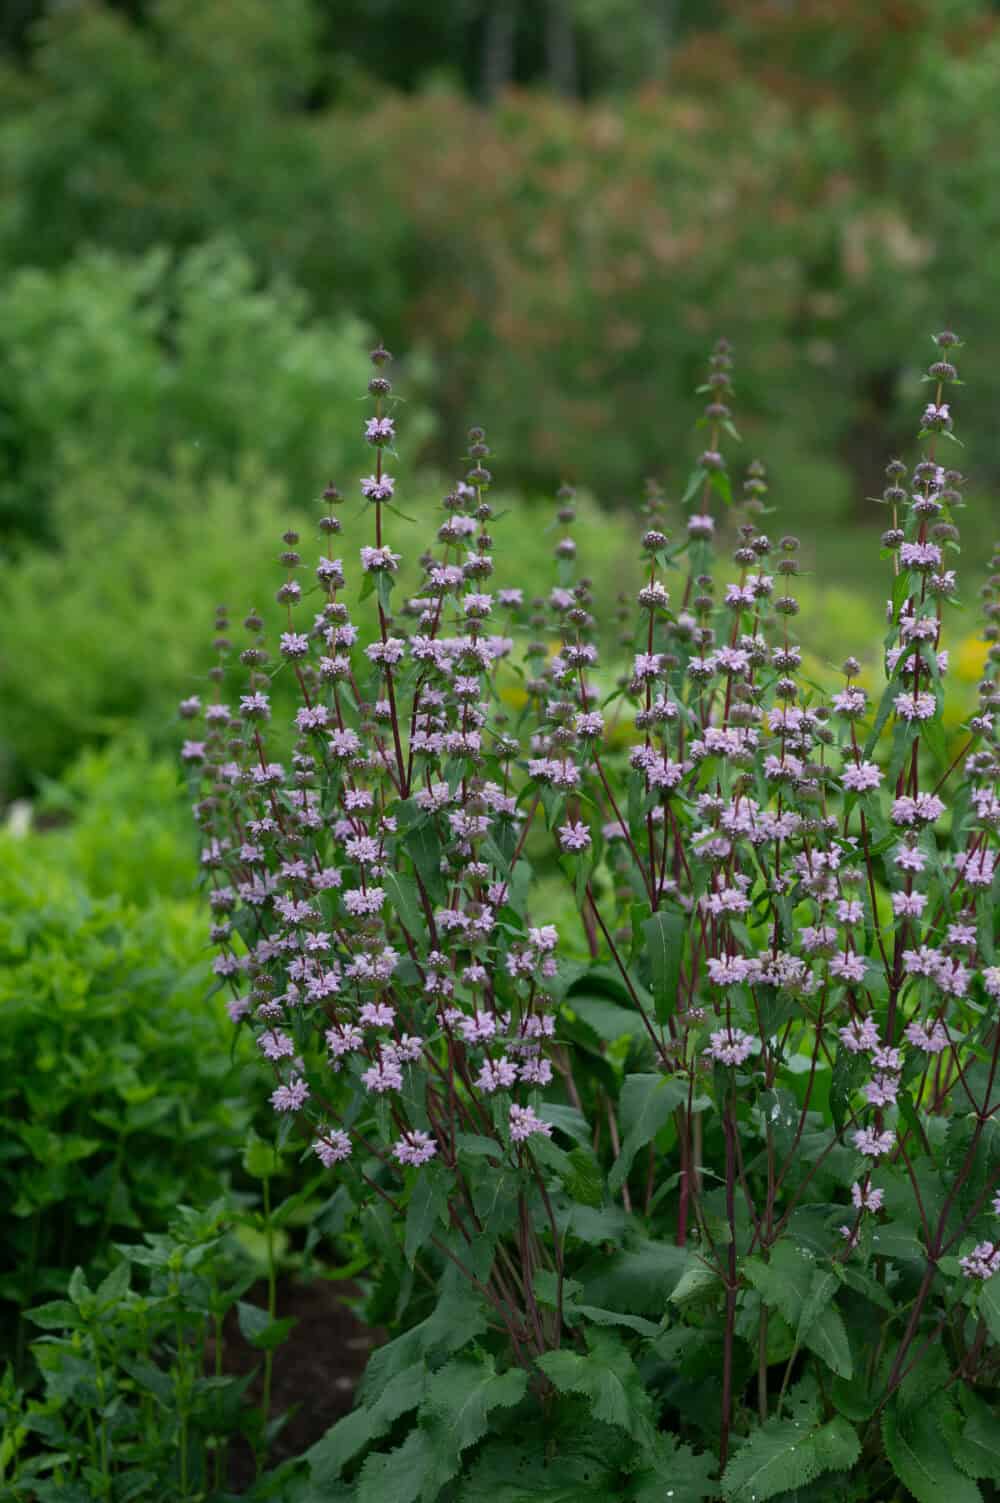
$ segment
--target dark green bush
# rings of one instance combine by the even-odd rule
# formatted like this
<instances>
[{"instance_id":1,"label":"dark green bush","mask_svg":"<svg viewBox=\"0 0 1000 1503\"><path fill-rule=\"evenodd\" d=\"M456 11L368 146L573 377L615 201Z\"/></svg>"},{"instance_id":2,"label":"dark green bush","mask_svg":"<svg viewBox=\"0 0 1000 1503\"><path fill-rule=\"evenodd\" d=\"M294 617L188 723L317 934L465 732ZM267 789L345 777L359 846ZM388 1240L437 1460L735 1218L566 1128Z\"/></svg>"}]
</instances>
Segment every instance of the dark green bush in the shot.
<instances>
[{"instance_id":1,"label":"dark green bush","mask_svg":"<svg viewBox=\"0 0 1000 1503\"><path fill-rule=\"evenodd\" d=\"M89 764L90 806L79 831L0 835L0 1136L0 1182L8 1226L0 1261L0 1341L9 1351L18 1312L48 1293L62 1293L74 1264L97 1270L106 1266L110 1243L164 1227L179 1204L213 1200L239 1160L253 1108L246 1091L247 1051L237 1048L220 999L207 997L212 980L206 945L207 926L192 898L168 895L170 887L193 886L196 867L192 845L176 830L177 791L168 771L132 754ZM145 814L135 812L142 796L154 801ZM127 812L120 821L112 813L121 803ZM113 882L117 895L99 895Z\"/></svg>"}]
</instances>

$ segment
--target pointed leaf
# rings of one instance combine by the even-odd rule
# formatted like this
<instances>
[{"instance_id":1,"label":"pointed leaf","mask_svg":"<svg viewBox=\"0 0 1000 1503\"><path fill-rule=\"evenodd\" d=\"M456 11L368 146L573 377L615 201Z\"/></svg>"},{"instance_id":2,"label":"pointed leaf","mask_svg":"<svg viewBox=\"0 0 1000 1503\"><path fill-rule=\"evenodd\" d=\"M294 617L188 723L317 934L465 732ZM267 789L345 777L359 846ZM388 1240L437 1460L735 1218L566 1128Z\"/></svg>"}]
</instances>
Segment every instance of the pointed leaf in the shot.
<instances>
[{"instance_id":1,"label":"pointed leaf","mask_svg":"<svg viewBox=\"0 0 1000 1503\"><path fill-rule=\"evenodd\" d=\"M621 1153L609 1175L609 1188L613 1194L619 1190L629 1174L636 1155L665 1125L676 1108L687 1101L688 1091L687 1084L678 1078L659 1074L635 1074L626 1077L620 1097L620 1125L623 1138Z\"/></svg>"},{"instance_id":2,"label":"pointed leaf","mask_svg":"<svg viewBox=\"0 0 1000 1503\"><path fill-rule=\"evenodd\" d=\"M919 1503L943 1503L982 1503L982 1496L976 1483L962 1473L951 1459L931 1407L917 1408L901 1418L895 1404L889 1404L882 1414L882 1436L886 1454L897 1477Z\"/></svg>"}]
</instances>

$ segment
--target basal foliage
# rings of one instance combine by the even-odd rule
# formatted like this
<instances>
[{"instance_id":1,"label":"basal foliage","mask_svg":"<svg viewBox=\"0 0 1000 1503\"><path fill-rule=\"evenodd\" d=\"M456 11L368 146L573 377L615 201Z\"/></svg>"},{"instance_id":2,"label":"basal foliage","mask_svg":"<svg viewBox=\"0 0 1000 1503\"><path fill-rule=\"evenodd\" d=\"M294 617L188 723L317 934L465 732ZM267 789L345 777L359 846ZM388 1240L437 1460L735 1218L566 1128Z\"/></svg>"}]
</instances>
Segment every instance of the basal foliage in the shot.
<instances>
[{"instance_id":1,"label":"basal foliage","mask_svg":"<svg viewBox=\"0 0 1000 1503\"><path fill-rule=\"evenodd\" d=\"M319 560L307 569L296 532L284 534L283 628L273 638L252 611L234 647L228 613L220 609L210 690L181 704L218 957L231 1017L273 1069L278 1134L345 1188L380 1271L374 1306L399 1332L373 1358L354 1413L311 1450L299 1474L299 1497L406 1503L493 1499L726 1499L890 1497L898 1481L918 1499L980 1499L1000 1478L997 1384L1000 1331L1000 1111L997 936L997 583L985 586L987 667L957 738L944 724L962 481L952 408L957 337L945 331L930 369L916 464L888 466L883 684L869 695L851 656L833 693L810 682L796 633L799 539L768 535L764 466L732 476L731 352L723 342L709 360L701 452L679 506L650 491L642 540L643 583L615 612L626 670L602 687L593 587L577 562L572 493L559 494L555 585L536 601L502 571L504 518L493 513L484 431L472 429L464 478L445 499L416 591L400 600L393 526L407 506L388 467L397 431L387 351L375 349L361 510L328 486ZM549 863L573 894L571 926L537 921L538 875ZM295 717L279 711L275 686L297 687Z\"/></svg>"}]
</instances>

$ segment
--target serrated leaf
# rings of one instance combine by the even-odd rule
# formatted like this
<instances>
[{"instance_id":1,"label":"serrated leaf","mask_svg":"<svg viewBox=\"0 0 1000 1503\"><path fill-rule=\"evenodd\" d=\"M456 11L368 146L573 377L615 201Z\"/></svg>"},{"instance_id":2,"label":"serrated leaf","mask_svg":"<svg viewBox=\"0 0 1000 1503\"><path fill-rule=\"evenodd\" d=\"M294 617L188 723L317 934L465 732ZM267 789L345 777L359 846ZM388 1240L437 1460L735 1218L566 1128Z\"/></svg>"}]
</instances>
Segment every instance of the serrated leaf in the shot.
<instances>
[{"instance_id":1,"label":"serrated leaf","mask_svg":"<svg viewBox=\"0 0 1000 1503\"><path fill-rule=\"evenodd\" d=\"M1000 1280L994 1279L988 1279L981 1285L978 1304L979 1313L985 1322L990 1335L994 1342L1000 1343L1000 1286Z\"/></svg>"},{"instance_id":2,"label":"serrated leaf","mask_svg":"<svg viewBox=\"0 0 1000 1503\"><path fill-rule=\"evenodd\" d=\"M66 1300L55 1300L41 1305L25 1312L25 1318L43 1329L51 1330L75 1328L80 1323L78 1312L74 1304Z\"/></svg>"},{"instance_id":3,"label":"serrated leaf","mask_svg":"<svg viewBox=\"0 0 1000 1503\"><path fill-rule=\"evenodd\" d=\"M482 1362L464 1356L454 1359L430 1378L419 1416L432 1441L433 1458L428 1465L422 1496L432 1503L445 1483L460 1470L462 1452L487 1434L490 1412L497 1408L511 1408L521 1401L527 1389L527 1373L521 1368L512 1368L500 1374L496 1372L494 1359L491 1354Z\"/></svg>"},{"instance_id":4,"label":"serrated leaf","mask_svg":"<svg viewBox=\"0 0 1000 1503\"><path fill-rule=\"evenodd\" d=\"M597 1452L599 1448L571 1450L560 1447L548 1455L544 1445L504 1444L500 1442L487 1445L471 1469L469 1477L458 1493L458 1503L607 1503L614 1494L615 1470Z\"/></svg>"},{"instance_id":5,"label":"serrated leaf","mask_svg":"<svg viewBox=\"0 0 1000 1503\"><path fill-rule=\"evenodd\" d=\"M796 1334L797 1341L805 1345L824 1361L838 1376L849 1380L853 1375L853 1363L846 1329L842 1318L831 1302L840 1283L832 1273L816 1269L800 1318Z\"/></svg>"},{"instance_id":6,"label":"serrated leaf","mask_svg":"<svg viewBox=\"0 0 1000 1503\"><path fill-rule=\"evenodd\" d=\"M627 1496L629 1503L675 1503L695 1503L718 1496L718 1481L712 1478L717 1465L716 1458L708 1453L697 1454L689 1447L680 1443L675 1435L658 1432L641 1468L632 1479Z\"/></svg>"},{"instance_id":7,"label":"serrated leaf","mask_svg":"<svg viewBox=\"0 0 1000 1503\"><path fill-rule=\"evenodd\" d=\"M416 1503L421 1496L429 1470L434 1458L430 1437L421 1428L414 1428L400 1447L386 1454L372 1454L366 1460L357 1483L356 1503Z\"/></svg>"},{"instance_id":8,"label":"serrated leaf","mask_svg":"<svg viewBox=\"0 0 1000 1503\"><path fill-rule=\"evenodd\" d=\"M973 1476L990 1478L993 1482L1000 1482L1000 1421L985 1402L970 1392L962 1402L972 1401L972 1412L966 1422L962 1437L963 1457L966 1463L965 1469Z\"/></svg>"},{"instance_id":9,"label":"serrated leaf","mask_svg":"<svg viewBox=\"0 0 1000 1503\"><path fill-rule=\"evenodd\" d=\"M315 1485L324 1485L337 1479L344 1466L366 1446L386 1433L401 1415L418 1407L423 1398L428 1375L422 1363L394 1375L370 1405L357 1408L338 1422L305 1453L305 1460L309 1463L311 1480Z\"/></svg>"},{"instance_id":10,"label":"serrated leaf","mask_svg":"<svg viewBox=\"0 0 1000 1503\"><path fill-rule=\"evenodd\" d=\"M826 1424L810 1426L806 1420L771 1420L755 1430L729 1463L722 1478L722 1497L729 1503L761 1503L777 1494L807 1485L826 1470L850 1470L860 1456L860 1443L851 1425L840 1415Z\"/></svg>"},{"instance_id":11,"label":"serrated leaf","mask_svg":"<svg viewBox=\"0 0 1000 1503\"><path fill-rule=\"evenodd\" d=\"M131 1267L127 1261L122 1261L114 1267L97 1288L96 1297L99 1306L112 1306L122 1299L129 1289L131 1274Z\"/></svg>"},{"instance_id":12,"label":"serrated leaf","mask_svg":"<svg viewBox=\"0 0 1000 1503\"><path fill-rule=\"evenodd\" d=\"M487 1329L481 1301L472 1288L462 1283L445 1290L431 1315L405 1333L375 1350L369 1359L362 1381L359 1398L366 1403L372 1394L377 1396L393 1377L437 1352L449 1355Z\"/></svg>"},{"instance_id":13,"label":"serrated leaf","mask_svg":"<svg viewBox=\"0 0 1000 1503\"><path fill-rule=\"evenodd\" d=\"M562 1350L547 1353L538 1358L538 1365L559 1391L580 1393L590 1401L592 1417L624 1430L636 1440L648 1442L652 1432L652 1405L636 1367L621 1340L607 1331L590 1329L586 1332L589 1352L586 1356L574 1351Z\"/></svg>"},{"instance_id":14,"label":"serrated leaf","mask_svg":"<svg viewBox=\"0 0 1000 1503\"><path fill-rule=\"evenodd\" d=\"M716 1271L698 1260L693 1260L688 1266L669 1296L670 1302L680 1306L702 1297L711 1290L718 1290L721 1286L721 1281Z\"/></svg>"},{"instance_id":15,"label":"serrated leaf","mask_svg":"<svg viewBox=\"0 0 1000 1503\"><path fill-rule=\"evenodd\" d=\"M620 1098L620 1126L623 1137L621 1152L610 1172L608 1182L612 1195L618 1191L626 1179L638 1151L649 1142L666 1123L676 1108L687 1101L688 1086L678 1078L659 1074L637 1074L626 1076Z\"/></svg>"},{"instance_id":16,"label":"serrated leaf","mask_svg":"<svg viewBox=\"0 0 1000 1503\"><path fill-rule=\"evenodd\" d=\"M976 1483L958 1469L949 1454L931 1408L921 1407L908 1412L904 1418L899 1415L895 1403L883 1409L881 1429L885 1451L897 1477L919 1503L978 1503L982 1503L982 1496Z\"/></svg>"}]
</instances>

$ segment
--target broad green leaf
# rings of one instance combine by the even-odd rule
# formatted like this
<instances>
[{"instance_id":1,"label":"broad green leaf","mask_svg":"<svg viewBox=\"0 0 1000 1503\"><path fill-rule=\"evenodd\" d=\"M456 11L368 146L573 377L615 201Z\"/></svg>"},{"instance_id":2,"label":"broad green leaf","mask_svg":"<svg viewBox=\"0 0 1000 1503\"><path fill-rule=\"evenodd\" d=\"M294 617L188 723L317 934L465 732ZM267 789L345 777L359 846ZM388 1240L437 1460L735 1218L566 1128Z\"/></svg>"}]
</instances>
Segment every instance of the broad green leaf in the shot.
<instances>
[{"instance_id":1,"label":"broad green leaf","mask_svg":"<svg viewBox=\"0 0 1000 1503\"><path fill-rule=\"evenodd\" d=\"M624 1430L636 1440L648 1443L652 1430L652 1403L632 1359L620 1339L608 1331L590 1329L586 1332L589 1351L587 1356L565 1349L544 1354L538 1360L538 1365L559 1391L583 1394L588 1399L593 1417Z\"/></svg>"},{"instance_id":2,"label":"broad green leaf","mask_svg":"<svg viewBox=\"0 0 1000 1503\"><path fill-rule=\"evenodd\" d=\"M978 1305L979 1312L985 1323L994 1342L1000 1343L1000 1279L994 1278L984 1281L980 1289Z\"/></svg>"},{"instance_id":3,"label":"broad green leaf","mask_svg":"<svg viewBox=\"0 0 1000 1503\"><path fill-rule=\"evenodd\" d=\"M568 1325L572 1325L576 1317L580 1317L598 1326L620 1326L631 1330L642 1337L651 1338L659 1334L661 1327L643 1317L605 1310L588 1304L571 1304L564 1311L564 1317Z\"/></svg>"},{"instance_id":4,"label":"broad green leaf","mask_svg":"<svg viewBox=\"0 0 1000 1503\"><path fill-rule=\"evenodd\" d=\"M431 1315L399 1337L376 1349L369 1359L364 1375L359 1396L362 1402L367 1402L372 1395L377 1396L390 1379L436 1352L449 1355L485 1331L487 1327L480 1299L472 1288L464 1283L456 1283L445 1290Z\"/></svg>"},{"instance_id":5,"label":"broad green leaf","mask_svg":"<svg viewBox=\"0 0 1000 1503\"><path fill-rule=\"evenodd\" d=\"M689 1265L689 1252L670 1243L644 1239L632 1247L588 1262L576 1275L583 1282L585 1301L599 1307L660 1317L668 1299Z\"/></svg>"},{"instance_id":6,"label":"broad green leaf","mask_svg":"<svg viewBox=\"0 0 1000 1503\"><path fill-rule=\"evenodd\" d=\"M777 1494L807 1485L826 1470L850 1470L860 1456L860 1444L853 1427L839 1415L824 1426L793 1419L773 1419L754 1430L729 1463L722 1478L722 1495L727 1503L761 1503Z\"/></svg>"},{"instance_id":7,"label":"broad green leaf","mask_svg":"<svg viewBox=\"0 0 1000 1503\"><path fill-rule=\"evenodd\" d=\"M687 1101L688 1085L678 1078L659 1074L637 1074L626 1076L620 1099L620 1128L623 1138L621 1152L609 1175L609 1188L614 1195L621 1187L629 1173L636 1155L641 1148L651 1141L668 1120L676 1108Z\"/></svg>"},{"instance_id":8,"label":"broad green leaf","mask_svg":"<svg viewBox=\"0 0 1000 1503\"><path fill-rule=\"evenodd\" d=\"M946 1447L932 1407L919 1407L901 1417L894 1402L883 1410L881 1427L885 1451L897 1477L919 1503L982 1503L982 1496L976 1483L957 1468Z\"/></svg>"},{"instance_id":9,"label":"broad green leaf","mask_svg":"<svg viewBox=\"0 0 1000 1503\"><path fill-rule=\"evenodd\" d=\"M627 1008L606 997L575 995L565 1004L607 1042L612 1043L625 1036L638 1039L648 1039L648 1032L638 1012Z\"/></svg>"},{"instance_id":10,"label":"broad green leaf","mask_svg":"<svg viewBox=\"0 0 1000 1503\"><path fill-rule=\"evenodd\" d=\"M116 1265L100 1284L96 1292L96 1298L99 1306L110 1307L116 1304L122 1299L129 1289L131 1274L131 1268L128 1262L124 1261Z\"/></svg>"},{"instance_id":11,"label":"broad green leaf","mask_svg":"<svg viewBox=\"0 0 1000 1503\"><path fill-rule=\"evenodd\" d=\"M368 1457L361 1471L356 1490L356 1503L416 1503L421 1497L428 1474L434 1460L433 1446L430 1437L421 1428L414 1428L400 1447L386 1454L373 1454Z\"/></svg>"},{"instance_id":12,"label":"broad green leaf","mask_svg":"<svg viewBox=\"0 0 1000 1503\"><path fill-rule=\"evenodd\" d=\"M538 1112L539 1116L557 1128L576 1143L583 1146L591 1146L591 1130L584 1115L577 1108L564 1104L553 1102L542 1102Z\"/></svg>"},{"instance_id":13,"label":"broad green leaf","mask_svg":"<svg viewBox=\"0 0 1000 1503\"><path fill-rule=\"evenodd\" d=\"M689 1303L721 1287L721 1281L717 1272L697 1259L692 1259L669 1296L670 1303L681 1305Z\"/></svg>"},{"instance_id":14,"label":"broad green leaf","mask_svg":"<svg viewBox=\"0 0 1000 1503\"><path fill-rule=\"evenodd\" d=\"M703 1499L717 1498L719 1485L713 1477L717 1464L716 1458L708 1453L697 1454L689 1447L679 1443L676 1436L658 1431L640 1469L631 1481L627 1495L628 1503L699 1503Z\"/></svg>"},{"instance_id":15,"label":"broad green leaf","mask_svg":"<svg viewBox=\"0 0 1000 1503\"><path fill-rule=\"evenodd\" d=\"M397 1418L418 1406L422 1400L427 1380L427 1373L422 1363L394 1375L370 1405L357 1408L333 1426L306 1454L312 1483L321 1485L334 1481L347 1463L365 1447L388 1431Z\"/></svg>"},{"instance_id":16,"label":"broad green leaf","mask_svg":"<svg viewBox=\"0 0 1000 1503\"><path fill-rule=\"evenodd\" d=\"M457 1493L458 1503L607 1503L614 1495L617 1468L609 1464L598 1454L596 1445L592 1450L568 1450L559 1445L559 1433L555 1431L556 1450L548 1455L543 1439L538 1445L489 1442L471 1468L468 1480L461 1485Z\"/></svg>"},{"instance_id":17,"label":"broad green leaf","mask_svg":"<svg viewBox=\"0 0 1000 1503\"><path fill-rule=\"evenodd\" d=\"M460 1470L462 1452L487 1434L490 1412L497 1408L511 1408L521 1401L527 1389L527 1374L522 1368L512 1368L498 1375L491 1355L481 1362L465 1356L454 1359L430 1378L420 1416L432 1442L432 1454L422 1495L430 1503L438 1497L440 1488Z\"/></svg>"},{"instance_id":18,"label":"broad green leaf","mask_svg":"<svg viewBox=\"0 0 1000 1503\"><path fill-rule=\"evenodd\" d=\"M25 1312L25 1318L44 1329L49 1330L68 1329L75 1328L79 1323L79 1316L76 1306L69 1301L63 1300L56 1300L41 1305Z\"/></svg>"},{"instance_id":19,"label":"broad green leaf","mask_svg":"<svg viewBox=\"0 0 1000 1503\"><path fill-rule=\"evenodd\" d=\"M849 1380L853 1374L853 1363L846 1329L842 1318L831 1302L839 1286L838 1280L833 1273L816 1270L800 1318L796 1334L797 1341L805 1345L824 1361L839 1376Z\"/></svg>"},{"instance_id":20,"label":"broad green leaf","mask_svg":"<svg viewBox=\"0 0 1000 1503\"><path fill-rule=\"evenodd\" d=\"M967 1420L962 1437L963 1469L978 1477L987 1477L996 1482L1000 1482L1000 1420L985 1402L971 1391L963 1397L963 1403L972 1410Z\"/></svg>"}]
</instances>

